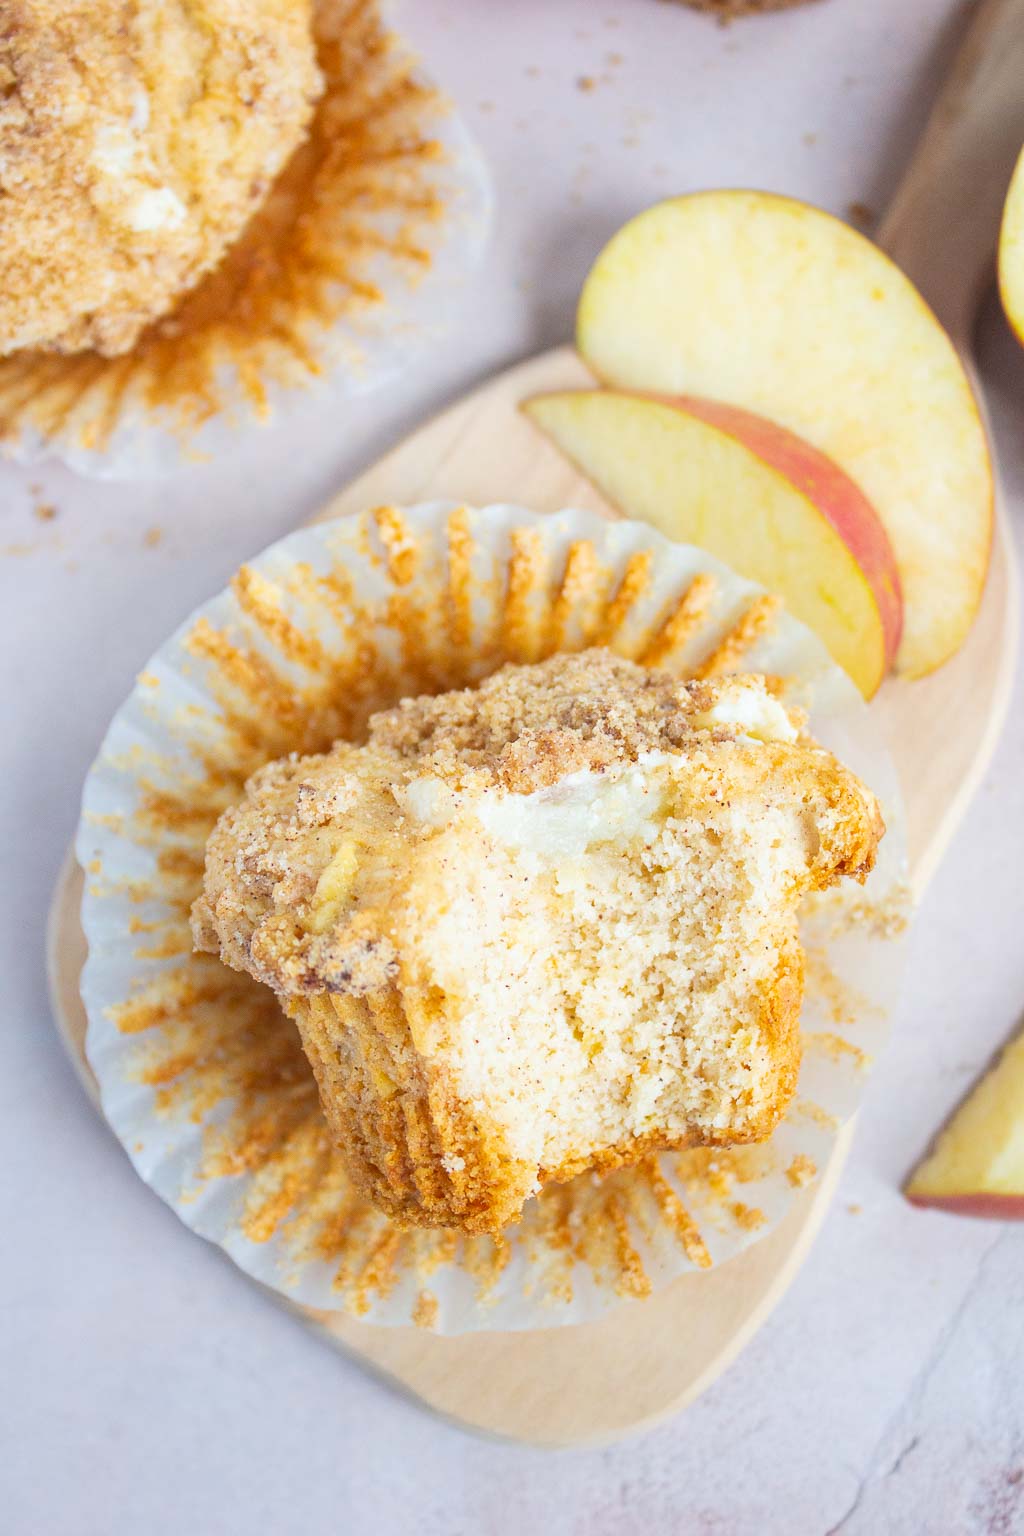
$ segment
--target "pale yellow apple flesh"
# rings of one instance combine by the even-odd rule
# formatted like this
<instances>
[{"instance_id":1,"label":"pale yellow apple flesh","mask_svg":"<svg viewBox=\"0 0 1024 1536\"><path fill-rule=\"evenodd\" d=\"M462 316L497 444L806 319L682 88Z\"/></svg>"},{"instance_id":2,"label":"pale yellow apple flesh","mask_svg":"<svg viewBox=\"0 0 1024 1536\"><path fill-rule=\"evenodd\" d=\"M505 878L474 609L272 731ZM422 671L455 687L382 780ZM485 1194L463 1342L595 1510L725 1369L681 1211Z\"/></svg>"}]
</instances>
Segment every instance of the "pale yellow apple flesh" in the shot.
<instances>
[{"instance_id":1,"label":"pale yellow apple flesh","mask_svg":"<svg viewBox=\"0 0 1024 1536\"><path fill-rule=\"evenodd\" d=\"M754 192L722 191L664 201L631 221L604 248L586 280L579 303L577 341L584 359L602 381L622 388L728 402L777 422L819 448L858 484L884 524L899 565L904 601L904 627L896 667L911 676L927 673L949 657L962 643L981 598L991 542L993 484L986 439L970 386L953 345L911 283L875 245L837 219L790 199Z\"/></svg>"},{"instance_id":2,"label":"pale yellow apple flesh","mask_svg":"<svg viewBox=\"0 0 1024 1536\"><path fill-rule=\"evenodd\" d=\"M792 614L813 629L867 698L878 688L900 640L900 580L886 533L857 485L808 444L757 416L707 401L664 401L614 390L565 390L525 401L524 411L621 512L650 523L674 540L703 547L746 577L781 595Z\"/></svg>"},{"instance_id":3,"label":"pale yellow apple flesh","mask_svg":"<svg viewBox=\"0 0 1024 1536\"><path fill-rule=\"evenodd\" d=\"M815 449L775 424L734 408L692 399L661 401L610 389L544 394L524 403L525 412L621 512L652 523L671 538L700 546L785 599L788 610L814 630L868 698L877 689L898 647L902 614L899 579L891 546L873 509L853 481Z\"/></svg>"},{"instance_id":4,"label":"pale yellow apple flesh","mask_svg":"<svg viewBox=\"0 0 1024 1536\"><path fill-rule=\"evenodd\" d=\"M1024 152L1015 168L1005 203L1000 233L998 252L999 289L1003 307L1010 325L1019 340L1024 344Z\"/></svg>"},{"instance_id":5,"label":"pale yellow apple flesh","mask_svg":"<svg viewBox=\"0 0 1024 1536\"><path fill-rule=\"evenodd\" d=\"M1008 1046L992 1069L981 1080L939 1136L933 1150L915 1170L906 1187L907 1197L915 1204L973 1216L1024 1219L1024 1034Z\"/></svg>"}]
</instances>

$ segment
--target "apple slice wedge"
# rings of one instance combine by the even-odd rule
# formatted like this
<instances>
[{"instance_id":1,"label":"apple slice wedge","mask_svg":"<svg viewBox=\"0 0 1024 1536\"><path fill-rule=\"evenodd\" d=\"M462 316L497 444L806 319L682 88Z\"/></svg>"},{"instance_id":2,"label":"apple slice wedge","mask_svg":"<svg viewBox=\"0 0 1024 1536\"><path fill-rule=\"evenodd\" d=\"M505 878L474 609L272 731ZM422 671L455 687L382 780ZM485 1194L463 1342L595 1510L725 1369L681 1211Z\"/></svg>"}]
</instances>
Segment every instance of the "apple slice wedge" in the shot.
<instances>
[{"instance_id":1,"label":"apple slice wedge","mask_svg":"<svg viewBox=\"0 0 1024 1536\"><path fill-rule=\"evenodd\" d=\"M857 484L815 448L771 422L731 406L688 398L665 400L602 389L549 393L524 402L524 411L620 511L653 524L670 537L702 547L783 598L790 612L811 627L868 698L876 691L898 648L902 621L900 582L893 551L881 522Z\"/></svg>"},{"instance_id":2,"label":"apple slice wedge","mask_svg":"<svg viewBox=\"0 0 1024 1536\"><path fill-rule=\"evenodd\" d=\"M967 377L951 342L908 278L870 241L832 216L788 198L756 192L722 191L683 196L657 205L625 225L599 255L581 291L576 340L583 358L601 381L621 388L728 402L777 422L820 449L860 486L886 528L899 565L906 613L896 668L910 676L925 674L947 659L962 643L981 599L991 543L993 481L985 434Z\"/></svg>"},{"instance_id":3,"label":"apple slice wedge","mask_svg":"<svg viewBox=\"0 0 1024 1536\"><path fill-rule=\"evenodd\" d=\"M1005 202L998 245L998 273L1000 296L1007 319L1018 340L1024 344L1024 152L1022 152L1014 171Z\"/></svg>"},{"instance_id":4,"label":"apple slice wedge","mask_svg":"<svg viewBox=\"0 0 1024 1536\"><path fill-rule=\"evenodd\" d=\"M904 1190L911 1203L971 1216L1024 1220L1024 1034L1012 1041L940 1133L931 1152L914 1171Z\"/></svg>"}]
</instances>

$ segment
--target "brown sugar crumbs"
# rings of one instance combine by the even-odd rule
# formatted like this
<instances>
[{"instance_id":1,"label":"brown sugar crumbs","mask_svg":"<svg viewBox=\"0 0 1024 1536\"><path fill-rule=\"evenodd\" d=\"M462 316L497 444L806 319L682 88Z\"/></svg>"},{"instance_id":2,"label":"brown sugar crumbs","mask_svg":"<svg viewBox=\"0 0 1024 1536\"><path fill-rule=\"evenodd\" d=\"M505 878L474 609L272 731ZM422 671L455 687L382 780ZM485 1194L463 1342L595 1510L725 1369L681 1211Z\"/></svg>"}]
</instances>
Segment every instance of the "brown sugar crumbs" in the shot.
<instances>
[{"instance_id":1,"label":"brown sugar crumbs","mask_svg":"<svg viewBox=\"0 0 1024 1536\"><path fill-rule=\"evenodd\" d=\"M810 1184L817 1175L817 1166L811 1158L804 1154L796 1154L786 1170L786 1176L790 1184L796 1188L803 1188Z\"/></svg>"},{"instance_id":2,"label":"brown sugar crumbs","mask_svg":"<svg viewBox=\"0 0 1024 1536\"><path fill-rule=\"evenodd\" d=\"M415 1326L429 1330L436 1327L439 1306L437 1297L428 1290L421 1290L417 1296L412 1315L412 1320Z\"/></svg>"}]
</instances>

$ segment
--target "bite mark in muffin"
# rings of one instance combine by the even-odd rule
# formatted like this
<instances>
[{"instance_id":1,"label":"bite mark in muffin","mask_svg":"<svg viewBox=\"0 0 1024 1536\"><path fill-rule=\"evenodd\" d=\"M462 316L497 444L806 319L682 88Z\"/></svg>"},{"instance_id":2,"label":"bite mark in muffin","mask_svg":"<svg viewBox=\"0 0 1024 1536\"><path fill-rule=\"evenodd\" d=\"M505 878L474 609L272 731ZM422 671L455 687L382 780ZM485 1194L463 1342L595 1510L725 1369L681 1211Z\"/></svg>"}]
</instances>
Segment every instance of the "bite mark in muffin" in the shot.
<instances>
[{"instance_id":1,"label":"bite mark in muffin","mask_svg":"<svg viewBox=\"0 0 1024 1536\"><path fill-rule=\"evenodd\" d=\"M476 689L409 701L371 719L366 744L271 764L250 780L244 801L221 818L208 846L204 890L192 913L196 945L273 987L298 1025L330 1126L364 1192L398 1221L484 1232L503 1227L544 1182L638 1161L653 1149L763 1141L784 1114L797 1081L803 969L796 914L804 893L868 873L883 829L876 800L754 676L687 683L597 650L500 671Z\"/></svg>"}]
</instances>

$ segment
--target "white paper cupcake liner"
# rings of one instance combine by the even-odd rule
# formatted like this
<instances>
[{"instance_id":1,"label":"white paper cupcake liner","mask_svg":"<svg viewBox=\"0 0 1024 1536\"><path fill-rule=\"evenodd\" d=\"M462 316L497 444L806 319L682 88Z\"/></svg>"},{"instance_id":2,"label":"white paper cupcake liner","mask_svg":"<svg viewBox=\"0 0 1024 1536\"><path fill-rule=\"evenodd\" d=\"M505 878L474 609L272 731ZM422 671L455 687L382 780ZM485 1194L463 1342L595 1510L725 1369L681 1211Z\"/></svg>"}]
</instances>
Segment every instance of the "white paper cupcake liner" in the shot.
<instances>
[{"instance_id":1,"label":"white paper cupcake liner","mask_svg":"<svg viewBox=\"0 0 1024 1536\"><path fill-rule=\"evenodd\" d=\"M320 302L315 260L290 275L249 333L232 319L255 310L249 274L264 258L238 260L240 289L215 308L228 323L188 318L217 273L181 302L171 322L155 326L126 357L104 360L90 353L64 358L36 353L0 358L0 454L27 465L54 456L94 479L155 477L229 450L240 429L262 422L284 423L302 409L309 387L321 391L341 408L346 399L380 386L407 364L412 355L445 332L486 243L494 203L489 173L465 125L366 0L317 0L320 58L329 82L312 131L340 152L332 171L321 167L298 205L304 224L281 241L333 261L344 273ZM298 172L302 152L279 177L279 185L305 186ZM323 37L344 40L342 49L326 52ZM231 271L231 251L221 266Z\"/></svg>"},{"instance_id":2,"label":"white paper cupcake liner","mask_svg":"<svg viewBox=\"0 0 1024 1536\"><path fill-rule=\"evenodd\" d=\"M437 502L405 510L383 509L298 532L262 553L158 651L113 722L86 784L76 851L87 876L82 918L90 949L81 987L89 1018L88 1055L100 1085L104 1112L139 1172L193 1230L220 1244L246 1272L294 1301L391 1325L416 1320L447 1332L542 1327L593 1319L628 1296L643 1296L681 1273L723 1263L773 1228L831 1155L838 1129L860 1103L869 1064L883 1045L897 983L905 902L903 820L896 777L867 705L808 630L765 601L765 594L698 549L672 544L648 526L569 511L543 517L506 504L475 511ZM548 1187L501 1240L398 1230L357 1196L329 1139L296 1031L268 992L189 948L188 908L200 885L205 840L213 821L259 763L289 750L318 750L341 734L357 734L369 713L409 693L464 684L509 659L528 660L597 642L685 675L704 669L757 670L788 680L788 697L809 709L812 730L873 788L889 827L868 885L832 892L804 915L808 970L803 1068L791 1110L765 1147L663 1154L636 1168ZM683 600L701 574L711 579L697 621Z\"/></svg>"}]
</instances>

